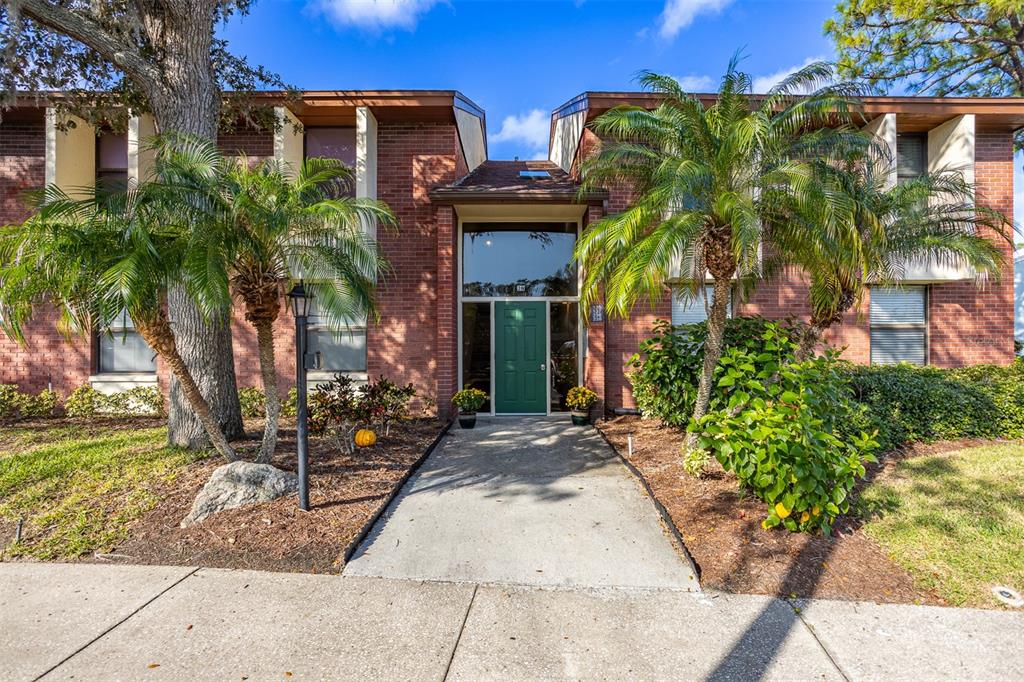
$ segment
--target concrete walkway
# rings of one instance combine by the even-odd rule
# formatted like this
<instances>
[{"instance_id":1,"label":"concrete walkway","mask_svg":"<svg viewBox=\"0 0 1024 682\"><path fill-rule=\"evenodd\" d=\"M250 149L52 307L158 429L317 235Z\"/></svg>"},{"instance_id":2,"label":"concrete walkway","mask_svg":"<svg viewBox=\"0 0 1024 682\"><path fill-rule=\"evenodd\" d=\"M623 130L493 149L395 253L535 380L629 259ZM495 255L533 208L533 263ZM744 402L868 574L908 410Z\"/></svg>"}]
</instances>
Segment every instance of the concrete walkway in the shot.
<instances>
[{"instance_id":1,"label":"concrete walkway","mask_svg":"<svg viewBox=\"0 0 1024 682\"><path fill-rule=\"evenodd\" d=\"M1020 646L1024 638L1024 613L818 601L794 605L770 597L689 593L676 589L550 589L186 568L0 563L0 679L5 680L390 680L623 680L771 680L1024 680Z\"/></svg>"},{"instance_id":2,"label":"concrete walkway","mask_svg":"<svg viewBox=\"0 0 1024 682\"><path fill-rule=\"evenodd\" d=\"M480 418L474 430L453 429L416 475L409 482L346 567L344 575L491 584L554 586L699 589L691 564L663 526L654 504L617 456L592 427L571 427L566 416L546 418Z\"/></svg>"}]
</instances>

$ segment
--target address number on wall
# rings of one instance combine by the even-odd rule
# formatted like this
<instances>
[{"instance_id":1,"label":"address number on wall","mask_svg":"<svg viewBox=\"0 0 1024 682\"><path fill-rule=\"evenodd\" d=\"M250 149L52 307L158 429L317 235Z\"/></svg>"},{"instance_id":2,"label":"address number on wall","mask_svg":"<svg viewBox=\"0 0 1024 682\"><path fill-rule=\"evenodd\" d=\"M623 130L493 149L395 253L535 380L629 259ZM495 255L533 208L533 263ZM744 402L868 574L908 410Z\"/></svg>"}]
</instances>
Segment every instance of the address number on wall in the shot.
<instances>
[{"instance_id":1,"label":"address number on wall","mask_svg":"<svg viewBox=\"0 0 1024 682\"><path fill-rule=\"evenodd\" d=\"M604 322L604 308L602 304L595 304L590 306L590 321L594 323Z\"/></svg>"}]
</instances>

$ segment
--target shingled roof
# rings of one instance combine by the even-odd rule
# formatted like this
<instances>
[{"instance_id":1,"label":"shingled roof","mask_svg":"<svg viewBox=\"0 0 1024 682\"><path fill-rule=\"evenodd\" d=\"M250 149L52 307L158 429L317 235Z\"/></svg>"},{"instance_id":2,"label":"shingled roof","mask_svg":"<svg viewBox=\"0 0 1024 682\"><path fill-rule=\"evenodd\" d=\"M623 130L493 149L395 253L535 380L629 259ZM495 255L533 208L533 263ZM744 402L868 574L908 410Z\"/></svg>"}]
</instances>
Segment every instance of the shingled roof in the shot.
<instances>
[{"instance_id":1,"label":"shingled roof","mask_svg":"<svg viewBox=\"0 0 1024 682\"><path fill-rule=\"evenodd\" d=\"M487 160L464 177L452 184L433 188L429 194L434 203L534 201L560 203L584 203L603 200L608 195L604 192L592 192L581 198L579 185L560 167L548 161L501 161Z\"/></svg>"}]
</instances>

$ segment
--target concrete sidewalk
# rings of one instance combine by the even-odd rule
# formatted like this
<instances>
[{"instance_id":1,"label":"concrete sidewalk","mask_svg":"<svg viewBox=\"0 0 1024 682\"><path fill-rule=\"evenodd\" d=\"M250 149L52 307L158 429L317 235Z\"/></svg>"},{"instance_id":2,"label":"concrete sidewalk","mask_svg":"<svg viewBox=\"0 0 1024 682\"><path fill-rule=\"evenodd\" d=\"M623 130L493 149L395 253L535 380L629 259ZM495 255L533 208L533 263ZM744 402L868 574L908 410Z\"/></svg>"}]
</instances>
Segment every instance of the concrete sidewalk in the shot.
<instances>
[{"instance_id":1,"label":"concrete sidewalk","mask_svg":"<svg viewBox=\"0 0 1024 682\"><path fill-rule=\"evenodd\" d=\"M0 563L0 679L153 680L242 679L254 680L591 679L693 679L738 680L785 679L987 680L1024 678L1020 646L1024 638L1024 613L815 601L794 606L776 598L687 592L673 589L553 589L182 568Z\"/></svg>"},{"instance_id":2,"label":"concrete sidewalk","mask_svg":"<svg viewBox=\"0 0 1024 682\"><path fill-rule=\"evenodd\" d=\"M345 575L441 581L544 586L666 588L699 589L692 565L663 526L653 502L595 428L570 426L567 414L547 418L481 417L475 430L453 428L419 471L413 476L345 568Z\"/></svg>"}]
</instances>

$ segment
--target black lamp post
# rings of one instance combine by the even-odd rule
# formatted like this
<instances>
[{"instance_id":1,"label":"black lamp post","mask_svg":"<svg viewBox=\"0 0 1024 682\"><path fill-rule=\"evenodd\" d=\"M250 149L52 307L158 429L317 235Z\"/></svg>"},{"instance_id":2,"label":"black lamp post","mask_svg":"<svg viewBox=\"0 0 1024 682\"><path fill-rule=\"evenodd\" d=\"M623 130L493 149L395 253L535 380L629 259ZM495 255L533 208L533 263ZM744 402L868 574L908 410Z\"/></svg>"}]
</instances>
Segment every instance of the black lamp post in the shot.
<instances>
[{"instance_id":1,"label":"black lamp post","mask_svg":"<svg viewBox=\"0 0 1024 682\"><path fill-rule=\"evenodd\" d=\"M308 436L307 388L306 374L307 364L307 319L314 294L305 290L304 283L301 279L288 294L291 301L296 327L296 377L297 399L297 442L299 493L299 507L305 511L309 511Z\"/></svg>"}]
</instances>

